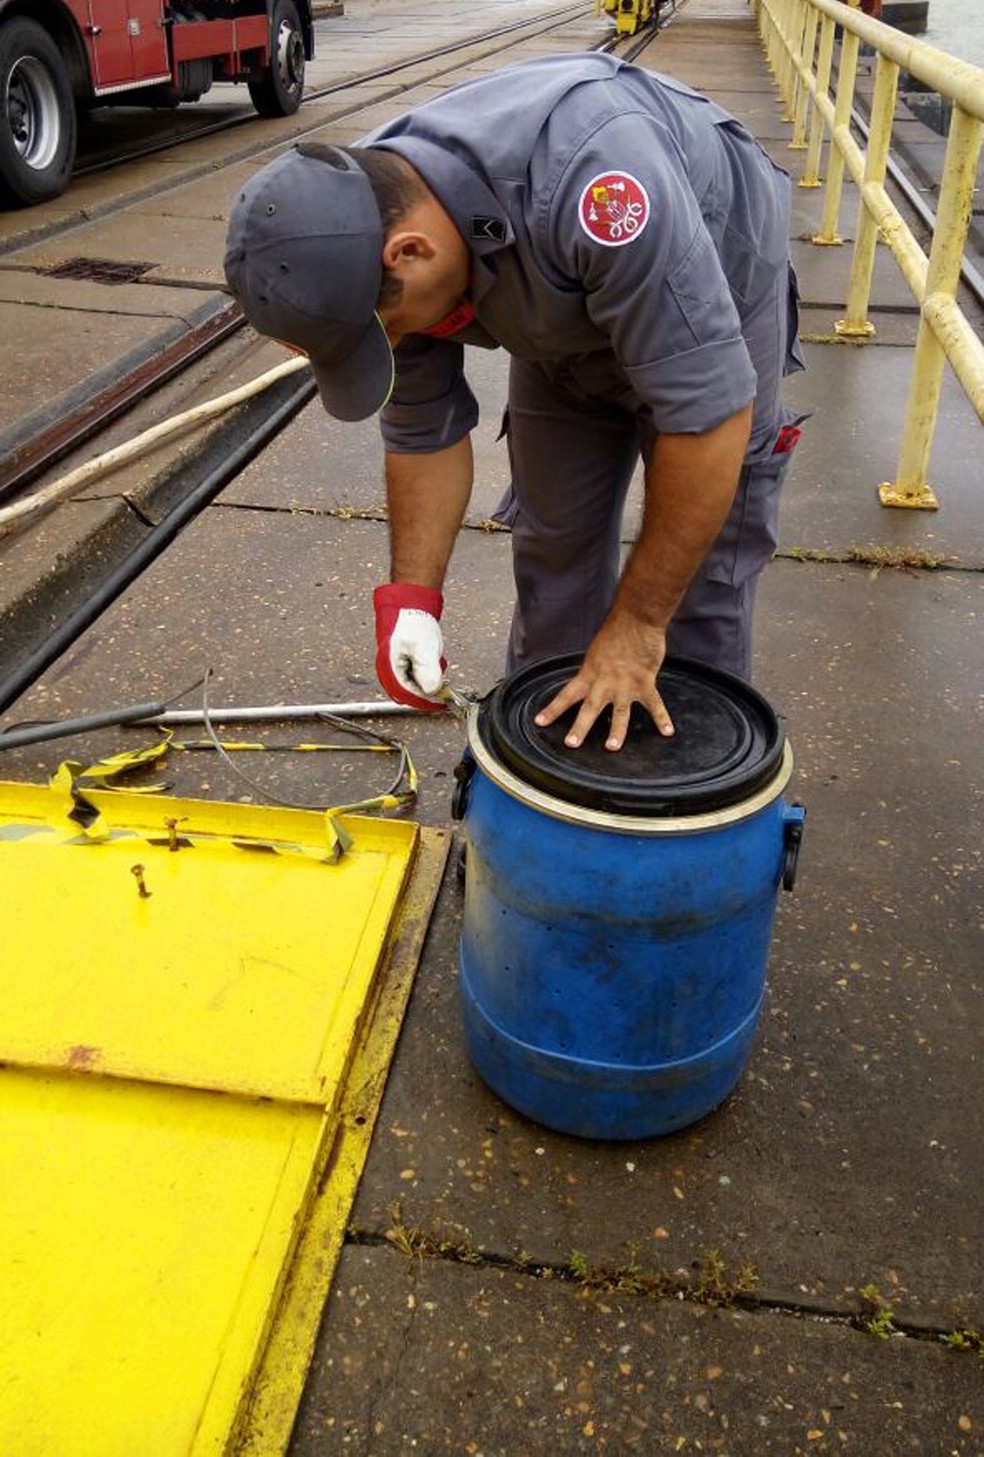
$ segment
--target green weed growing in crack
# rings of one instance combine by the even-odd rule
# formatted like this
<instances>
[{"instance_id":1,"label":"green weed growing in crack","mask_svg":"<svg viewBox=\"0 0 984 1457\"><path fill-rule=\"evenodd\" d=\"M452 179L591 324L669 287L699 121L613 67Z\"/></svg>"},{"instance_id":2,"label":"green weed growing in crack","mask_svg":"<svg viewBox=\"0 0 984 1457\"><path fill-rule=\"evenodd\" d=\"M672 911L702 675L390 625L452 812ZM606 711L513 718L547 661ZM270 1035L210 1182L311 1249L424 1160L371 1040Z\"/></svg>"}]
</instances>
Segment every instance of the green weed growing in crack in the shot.
<instances>
[{"instance_id":1,"label":"green weed growing in crack","mask_svg":"<svg viewBox=\"0 0 984 1457\"><path fill-rule=\"evenodd\" d=\"M778 554L781 558L798 562L828 564L852 563L871 567L876 572L885 569L895 570L912 575L922 571L938 571L954 564L954 559L940 554L919 549L890 547L854 543L844 552L835 552L798 546L790 547Z\"/></svg>"},{"instance_id":2,"label":"green weed growing in crack","mask_svg":"<svg viewBox=\"0 0 984 1457\"><path fill-rule=\"evenodd\" d=\"M590 1268L586 1255L576 1250L571 1252L568 1265L569 1272L574 1279L580 1282L586 1282L590 1275Z\"/></svg>"},{"instance_id":3,"label":"green weed growing in crack","mask_svg":"<svg viewBox=\"0 0 984 1457\"><path fill-rule=\"evenodd\" d=\"M984 1360L984 1337L976 1329L956 1329L940 1337L944 1344L952 1350L963 1352L976 1352L980 1359Z\"/></svg>"},{"instance_id":4,"label":"green weed growing in crack","mask_svg":"<svg viewBox=\"0 0 984 1457\"><path fill-rule=\"evenodd\" d=\"M458 1235L426 1231L414 1226L408 1226L402 1219L399 1205L393 1205L389 1211L393 1223L384 1233L386 1240L401 1253L410 1258L420 1259L427 1258L441 1259L456 1263L476 1265L482 1263L484 1257L481 1252L469 1245L467 1241Z\"/></svg>"},{"instance_id":5,"label":"green weed growing in crack","mask_svg":"<svg viewBox=\"0 0 984 1457\"><path fill-rule=\"evenodd\" d=\"M750 1263L743 1264L735 1276L729 1275L724 1262L716 1252L707 1252L694 1262L695 1278L689 1282L682 1273L656 1269L646 1269L633 1260L618 1266L592 1265L581 1252L573 1251L567 1263L567 1276L584 1290L640 1297L657 1300L673 1297L708 1305L730 1305L753 1292L758 1282L757 1272Z\"/></svg>"},{"instance_id":6,"label":"green weed growing in crack","mask_svg":"<svg viewBox=\"0 0 984 1457\"><path fill-rule=\"evenodd\" d=\"M416 1242L416 1231L412 1230L401 1224L396 1224L385 1231L385 1237L391 1245L408 1258L415 1258L418 1253Z\"/></svg>"},{"instance_id":7,"label":"green weed growing in crack","mask_svg":"<svg viewBox=\"0 0 984 1457\"><path fill-rule=\"evenodd\" d=\"M758 1274L751 1262L743 1262L734 1276L729 1275L725 1262L717 1251L710 1250L703 1253L694 1264L695 1272L692 1291L692 1296L697 1302L712 1306L733 1305L737 1300L750 1296L758 1286Z\"/></svg>"},{"instance_id":8,"label":"green weed growing in crack","mask_svg":"<svg viewBox=\"0 0 984 1457\"><path fill-rule=\"evenodd\" d=\"M578 1286L587 1291L659 1298L675 1292L678 1283L673 1276L663 1271L646 1271L634 1262L616 1266L602 1265L592 1265L581 1252L573 1251L568 1260L566 1273Z\"/></svg>"},{"instance_id":9,"label":"green weed growing in crack","mask_svg":"<svg viewBox=\"0 0 984 1457\"><path fill-rule=\"evenodd\" d=\"M875 1284L867 1283L859 1288L862 1304L859 1320L860 1328L881 1339L885 1339L897 1333L893 1321L893 1309L886 1301Z\"/></svg>"},{"instance_id":10,"label":"green weed growing in crack","mask_svg":"<svg viewBox=\"0 0 984 1457\"><path fill-rule=\"evenodd\" d=\"M919 549L890 547L878 545L851 544L847 554L848 561L872 566L877 569L886 568L910 573L939 570L945 567L948 559L943 555Z\"/></svg>"}]
</instances>

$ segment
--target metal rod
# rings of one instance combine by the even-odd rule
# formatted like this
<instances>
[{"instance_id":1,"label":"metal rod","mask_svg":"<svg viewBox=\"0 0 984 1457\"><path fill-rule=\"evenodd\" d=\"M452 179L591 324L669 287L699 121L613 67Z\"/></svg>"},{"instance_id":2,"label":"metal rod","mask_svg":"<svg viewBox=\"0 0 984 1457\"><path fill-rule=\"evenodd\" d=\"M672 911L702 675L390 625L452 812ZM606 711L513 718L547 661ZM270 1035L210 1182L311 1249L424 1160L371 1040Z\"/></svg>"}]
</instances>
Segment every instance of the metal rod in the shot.
<instances>
[{"instance_id":1,"label":"metal rod","mask_svg":"<svg viewBox=\"0 0 984 1457\"><path fill-rule=\"evenodd\" d=\"M389 700L378 701L293 705L284 704L255 707L210 707L206 716L212 723L250 723L312 719L328 714L343 717L407 714L419 714L421 710ZM205 723L206 715L203 710L174 710L163 712L155 710L140 721L145 725L164 726Z\"/></svg>"}]
</instances>

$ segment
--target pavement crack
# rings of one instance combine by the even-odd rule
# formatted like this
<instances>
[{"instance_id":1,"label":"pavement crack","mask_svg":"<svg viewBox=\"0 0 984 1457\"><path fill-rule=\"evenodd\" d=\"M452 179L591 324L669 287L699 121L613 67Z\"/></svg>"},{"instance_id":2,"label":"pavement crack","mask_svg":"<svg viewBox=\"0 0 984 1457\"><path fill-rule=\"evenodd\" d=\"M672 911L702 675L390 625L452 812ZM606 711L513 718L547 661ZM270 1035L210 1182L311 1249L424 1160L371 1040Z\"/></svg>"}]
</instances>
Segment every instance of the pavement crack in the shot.
<instances>
[{"instance_id":1,"label":"pavement crack","mask_svg":"<svg viewBox=\"0 0 984 1457\"><path fill-rule=\"evenodd\" d=\"M409 1353L416 1321L419 1302L417 1290L418 1282L418 1268L414 1266L411 1272L411 1289L407 1297L407 1312L403 1324L398 1348L394 1359L392 1377L392 1389L402 1390L402 1376L404 1364ZM375 1399L381 1389L374 1383L370 1383L370 1399L367 1414L367 1432L370 1437L380 1435L376 1431L376 1412Z\"/></svg>"},{"instance_id":2,"label":"pavement crack","mask_svg":"<svg viewBox=\"0 0 984 1457\"><path fill-rule=\"evenodd\" d=\"M841 551L795 546L775 553L773 559L798 562L842 565L849 564L867 567L876 573L882 570L891 570L914 576L922 572L942 571L978 574L984 571L984 563L962 563L956 558L919 549L854 544Z\"/></svg>"},{"instance_id":3,"label":"pavement crack","mask_svg":"<svg viewBox=\"0 0 984 1457\"><path fill-rule=\"evenodd\" d=\"M775 552L773 560L836 565L854 565L866 567L877 573L883 570L893 570L912 576L931 571L976 574L984 573L984 563L964 563L952 557L919 549L889 547L877 545L853 544L842 551L795 546ZM212 509L341 520L383 523L388 521L387 509L383 504L359 509L350 505L322 506L284 505L220 500L212 503ZM461 531L486 535L511 533L511 527L493 518L462 522ZM631 544L632 538L627 536L625 544Z\"/></svg>"},{"instance_id":4,"label":"pavement crack","mask_svg":"<svg viewBox=\"0 0 984 1457\"><path fill-rule=\"evenodd\" d=\"M232 510L253 513L296 516L306 516L344 520L354 520L380 522L385 522L388 518L385 507L380 506L362 509L341 505L332 507L292 506L271 505L258 503L227 501L218 501L212 504L215 509Z\"/></svg>"},{"instance_id":5,"label":"pavement crack","mask_svg":"<svg viewBox=\"0 0 984 1457\"><path fill-rule=\"evenodd\" d=\"M136 517L146 526L151 529L155 529L160 524L149 516L146 513L128 494L124 492L119 497Z\"/></svg>"},{"instance_id":6,"label":"pavement crack","mask_svg":"<svg viewBox=\"0 0 984 1457\"><path fill-rule=\"evenodd\" d=\"M291 505L287 506L271 504L228 501L218 501L212 504L219 509L280 515L321 517L330 519L381 522L388 522L388 510L383 505L360 508L344 505L328 507ZM484 518L479 521L464 521L460 530L484 534L509 533L511 528L491 518Z\"/></svg>"},{"instance_id":7,"label":"pavement crack","mask_svg":"<svg viewBox=\"0 0 984 1457\"><path fill-rule=\"evenodd\" d=\"M858 1308L852 1312L811 1297L799 1298L760 1286L754 1267L746 1263L731 1275L716 1251L704 1251L691 1261L688 1269L644 1269L637 1265L593 1265L575 1251L567 1261L541 1261L524 1254L506 1254L473 1246L460 1237L429 1232L399 1224L385 1231L348 1228L345 1242L355 1246L386 1249L411 1261L416 1268L426 1259L507 1273L537 1281L549 1281L577 1287L587 1296L615 1296L659 1302L669 1300L706 1307L727 1308L850 1329L870 1339L905 1339L942 1345L957 1353L969 1351L984 1355L984 1339L977 1331L947 1328L935 1322L903 1317L864 1286ZM408 1341L417 1297L412 1292L411 1318L404 1333Z\"/></svg>"}]
</instances>

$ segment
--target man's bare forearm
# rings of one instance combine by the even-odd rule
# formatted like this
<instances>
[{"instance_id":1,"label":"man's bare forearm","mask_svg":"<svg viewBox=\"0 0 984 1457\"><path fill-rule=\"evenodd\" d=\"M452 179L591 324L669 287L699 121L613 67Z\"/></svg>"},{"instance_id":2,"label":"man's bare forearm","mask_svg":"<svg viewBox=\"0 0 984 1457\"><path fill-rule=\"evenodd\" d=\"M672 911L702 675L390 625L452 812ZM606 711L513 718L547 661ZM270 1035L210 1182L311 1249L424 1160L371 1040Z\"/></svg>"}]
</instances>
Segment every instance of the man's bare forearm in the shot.
<instances>
[{"instance_id":1,"label":"man's bare forearm","mask_svg":"<svg viewBox=\"0 0 984 1457\"><path fill-rule=\"evenodd\" d=\"M391 544L391 580L441 588L456 538L470 497L473 477L473 463L470 436L443 451L421 454L386 454L386 478Z\"/></svg>"},{"instance_id":2,"label":"man's bare forearm","mask_svg":"<svg viewBox=\"0 0 984 1457\"><path fill-rule=\"evenodd\" d=\"M537 724L548 725L575 703L581 707L564 741L576 749L606 706L612 708L611 728L605 747L618 751L624 742L633 702L642 703L662 733L673 733L673 727L656 685L656 676L664 658L666 629L687 587L723 525L732 504L749 435L751 412L750 406L704 435L665 435L658 439L647 475L646 505L641 533L624 570L610 612L586 652L582 667L536 718Z\"/></svg>"},{"instance_id":3,"label":"man's bare forearm","mask_svg":"<svg viewBox=\"0 0 984 1457\"><path fill-rule=\"evenodd\" d=\"M667 435L658 437L647 475L645 509L640 536L626 564L612 610L614 615L624 612L664 632L697 569L719 533L731 508L749 435L752 411L750 406L703 435Z\"/></svg>"}]
</instances>

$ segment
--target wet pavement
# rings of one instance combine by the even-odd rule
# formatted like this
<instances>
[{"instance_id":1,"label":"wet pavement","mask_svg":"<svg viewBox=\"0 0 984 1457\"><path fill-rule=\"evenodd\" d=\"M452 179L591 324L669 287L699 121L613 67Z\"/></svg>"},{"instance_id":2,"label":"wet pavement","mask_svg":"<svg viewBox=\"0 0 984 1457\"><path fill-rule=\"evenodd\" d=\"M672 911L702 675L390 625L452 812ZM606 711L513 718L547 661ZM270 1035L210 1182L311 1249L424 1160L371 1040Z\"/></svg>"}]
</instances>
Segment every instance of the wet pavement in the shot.
<instances>
[{"instance_id":1,"label":"wet pavement","mask_svg":"<svg viewBox=\"0 0 984 1457\"><path fill-rule=\"evenodd\" d=\"M984 525L979 486L980 423L948 380L931 469L939 513L883 511L875 487L892 474L908 384L912 314L882 249L875 280L876 339L862 347L828 342L850 254L796 243L809 371L790 383L790 403L813 414L787 490L779 551L759 590L757 684L780 713L797 761L791 791L809 811L797 885L780 903L761 1028L747 1071L730 1101L695 1127L666 1139L606 1144L556 1135L513 1112L486 1088L467 1061L460 1030L456 962L463 894L450 869L438 902L298 1417L291 1453L462 1453L480 1457L592 1452L853 1453L861 1457L984 1453L984 1365L972 1334L984 1330L981 1049L984 1020L984 909L981 832L984 785ZM213 703L375 698L370 588L387 574L387 541L374 428L337 426L312 406L7 716L28 719L169 695L211 666ZM483 357L471 378L482 403L476 496L452 564L444 620L451 681L485 689L499 676L510 611L509 539L487 525L506 478L503 446L495 441L505 387L502 360ZM775 156L796 171L748 12L740 0L691 0L646 60L704 86L756 129ZM406 719L386 722L407 741L420 773L419 820L446 826L463 729L447 719ZM277 796L335 803L362 787L365 769L272 755L248 770ZM208 756L184 755L172 768L177 790L235 798L256 794ZM9 774L40 778L56 761L53 747L9 754ZM818 219L821 194L796 192L795 235ZM119 732L71 742L73 758L121 747ZM889 548L911 564L892 568Z\"/></svg>"}]
</instances>

